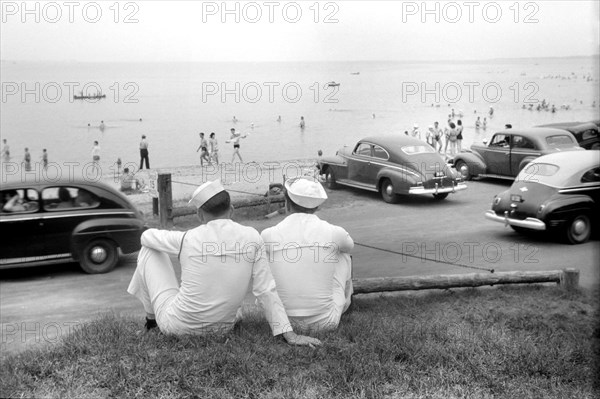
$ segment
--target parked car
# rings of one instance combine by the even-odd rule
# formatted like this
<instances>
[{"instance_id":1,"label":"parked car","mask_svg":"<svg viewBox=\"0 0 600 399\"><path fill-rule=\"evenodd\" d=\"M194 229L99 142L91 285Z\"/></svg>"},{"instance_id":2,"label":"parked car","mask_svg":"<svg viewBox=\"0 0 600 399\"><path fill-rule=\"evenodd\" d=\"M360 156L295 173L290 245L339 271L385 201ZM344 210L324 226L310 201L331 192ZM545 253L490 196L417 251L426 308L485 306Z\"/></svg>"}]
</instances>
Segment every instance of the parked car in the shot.
<instances>
[{"instance_id":1,"label":"parked car","mask_svg":"<svg viewBox=\"0 0 600 399\"><path fill-rule=\"evenodd\" d=\"M528 163L540 156L559 151L584 150L577 143L573 135L567 131L551 128L543 128L538 127L525 129L508 129L495 133L489 143L477 143L472 145L470 150L457 154L453 161L456 168L465 180L469 180L473 177L489 177L513 179Z\"/></svg>"},{"instance_id":2,"label":"parked car","mask_svg":"<svg viewBox=\"0 0 600 399\"><path fill-rule=\"evenodd\" d=\"M140 237L145 228L142 214L119 192L103 183L65 180L56 183L40 182L17 182L3 184L0 193L0 225L4 233L0 245L0 269L73 261L78 261L82 269L88 273L105 273L113 269L119 260L119 250L125 254L137 251L140 247Z\"/></svg>"},{"instance_id":3,"label":"parked car","mask_svg":"<svg viewBox=\"0 0 600 399\"><path fill-rule=\"evenodd\" d=\"M461 179L433 148L423 141L411 137L400 136L389 136L369 137L359 141L356 145L350 148L344 147L337 152L335 156L322 158L319 164L320 172L326 176L326 183L329 188L335 188L339 185L344 185L381 193L383 200L389 203L394 203L398 201L398 195L429 194L438 199L445 199L449 194L467 188Z\"/></svg>"},{"instance_id":4,"label":"parked car","mask_svg":"<svg viewBox=\"0 0 600 399\"><path fill-rule=\"evenodd\" d=\"M587 149L600 150L600 143L599 128L597 123L598 121L584 123L580 122L552 123L554 124L541 125L538 127L549 127L566 130L573 134L581 147Z\"/></svg>"},{"instance_id":5,"label":"parked car","mask_svg":"<svg viewBox=\"0 0 600 399\"><path fill-rule=\"evenodd\" d=\"M509 225L516 231L525 232L533 230L544 231L559 231L571 244L579 244L588 240L592 231L592 227L597 228L600 208L600 152L592 151L557 153L540 157L530 163L523 169L509 189L495 196L491 210L486 213L486 218Z\"/></svg>"}]
</instances>

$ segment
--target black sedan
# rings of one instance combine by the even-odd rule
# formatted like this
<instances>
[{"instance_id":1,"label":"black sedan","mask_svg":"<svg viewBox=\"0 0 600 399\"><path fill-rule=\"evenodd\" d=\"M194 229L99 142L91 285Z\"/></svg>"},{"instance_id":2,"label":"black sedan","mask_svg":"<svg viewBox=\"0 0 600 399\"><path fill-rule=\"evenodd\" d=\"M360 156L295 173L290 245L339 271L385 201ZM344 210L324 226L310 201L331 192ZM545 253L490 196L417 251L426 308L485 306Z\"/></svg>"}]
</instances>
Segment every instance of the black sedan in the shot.
<instances>
[{"instance_id":1,"label":"black sedan","mask_svg":"<svg viewBox=\"0 0 600 399\"><path fill-rule=\"evenodd\" d=\"M335 188L339 185L349 186L371 191L380 192L383 199L390 204L398 201L400 195L409 195L428 194L439 200L446 198L449 194L467 188L460 177L442 158L431 146L420 140L403 135L390 136L369 137L359 141L354 147L344 147L337 152L335 156L323 157L319 162L320 173L326 177L326 182L329 188Z\"/></svg>"},{"instance_id":2,"label":"black sedan","mask_svg":"<svg viewBox=\"0 0 600 399\"><path fill-rule=\"evenodd\" d=\"M529 162L540 156L556 152L582 150L571 133L560 129L535 127L526 129L508 129L495 133L489 143L474 143L469 150L457 154L453 160L455 167L462 175L465 180L469 180L473 177L492 177L512 180Z\"/></svg>"},{"instance_id":3,"label":"black sedan","mask_svg":"<svg viewBox=\"0 0 600 399\"><path fill-rule=\"evenodd\" d=\"M561 233L569 243L576 244L586 242L590 237L593 227L597 227L600 199L600 153L596 151L573 152L557 153L540 157L526 166L517 177L510 189L499 194L494 198L491 210L486 213L485 218L511 226L517 232L538 231L556 231Z\"/></svg>"},{"instance_id":4,"label":"black sedan","mask_svg":"<svg viewBox=\"0 0 600 399\"><path fill-rule=\"evenodd\" d=\"M105 184L93 182L67 180L54 183L36 182L28 183L19 182L3 184L1 192L0 223L4 236L0 243L0 269L73 261L78 261L86 273L105 273L113 269L119 260L119 250L125 254L137 251L140 247L140 237L145 228L142 214L120 193Z\"/></svg>"}]
</instances>

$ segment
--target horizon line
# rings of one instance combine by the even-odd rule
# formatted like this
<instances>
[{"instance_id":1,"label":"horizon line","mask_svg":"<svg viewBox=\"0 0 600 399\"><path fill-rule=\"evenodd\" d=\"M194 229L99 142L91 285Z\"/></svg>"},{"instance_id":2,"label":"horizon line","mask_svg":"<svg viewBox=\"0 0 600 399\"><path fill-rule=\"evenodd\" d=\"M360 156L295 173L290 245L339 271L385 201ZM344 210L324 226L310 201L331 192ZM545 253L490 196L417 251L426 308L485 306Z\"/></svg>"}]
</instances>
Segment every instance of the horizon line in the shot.
<instances>
[{"instance_id":1,"label":"horizon line","mask_svg":"<svg viewBox=\"0 0 600 399\"><path fill-rule=\"evenodd\" d=\"M91 61L69 60L39 60L17 59L0 59L0 63L34 62L45 63L99 63L103 64L114 63L230 63L234 64L237 63L241 64L250 63L342 63L390 62L407 63L418 63L439 62L439 59L432 60L428 59L420 60L377 59L371 60L287 60L285 61L279 60L259 61L261 60L249 61L206 61L190 60L186 61L182 60L172 61L152 61L148 60L138 61ZM514 60L556 59L581 58L600 58L600 53L596 54L586 55L550 56L514 57L500 57L475 59L445 60L454 63L467 63Z\"/></svg>"}]
</instances>

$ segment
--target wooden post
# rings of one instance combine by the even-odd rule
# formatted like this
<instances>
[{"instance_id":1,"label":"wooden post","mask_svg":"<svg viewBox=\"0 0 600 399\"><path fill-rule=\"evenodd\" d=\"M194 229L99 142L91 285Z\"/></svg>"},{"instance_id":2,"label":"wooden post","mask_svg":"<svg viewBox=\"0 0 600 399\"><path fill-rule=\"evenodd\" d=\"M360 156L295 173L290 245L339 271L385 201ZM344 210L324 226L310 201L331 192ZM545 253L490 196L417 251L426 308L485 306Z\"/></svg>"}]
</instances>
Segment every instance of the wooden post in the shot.
<instances>
[{"instance_id":1,"label":"wooden post","mask_svg":"<svg viewBox=\"0 0 600 399\"><path fill-rule=\"evenodd\" d=\"M171 214L172 208L172 195L171 178L171 174L158 174L157 185L157 189L159 197L159 216L160 224L161 228L165 228L169 226L170 220L172 220Z\"/></svg>"},{"instance_id":2,"label":"wooden post","mask_svg":"<svg viewBox=\"0 0 600 399\"><path fill-rule=\"evenodd\" d=\"M158 215L159 213L159 202L158 197L153 197L152 200L152 211L154 216Z\"/></svg>"},{"instance_id":3,"label":"wooden post","mask_svg":"<svg viewBox=\"0 0 600 399\"><path fill-rule=\"evenodd\" d=\"M560 280L560 285L567 291L575 291L578 289L579 277L580 272L576 269L572 268L563 269Z\"/></svg>"}]
</instances>

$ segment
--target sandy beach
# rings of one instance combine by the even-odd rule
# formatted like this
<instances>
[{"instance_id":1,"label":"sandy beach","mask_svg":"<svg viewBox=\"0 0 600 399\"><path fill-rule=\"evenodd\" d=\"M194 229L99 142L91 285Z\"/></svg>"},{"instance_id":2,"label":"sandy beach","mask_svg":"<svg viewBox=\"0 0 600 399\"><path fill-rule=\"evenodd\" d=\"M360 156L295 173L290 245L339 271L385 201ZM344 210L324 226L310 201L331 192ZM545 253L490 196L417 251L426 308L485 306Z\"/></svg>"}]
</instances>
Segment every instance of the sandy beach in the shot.
<instances>
[{"instance_id":1,"label":"sandy beach","mask_svg":"<svg viewBox=\"0 0 600 399\"><path fill-rule=\"evenodd\" d=\"M234 202L253 197L265 196L271 185L284 183L284 177L291 178L303 175L309 175L313 176L317 173L316 164L316 159L298 159L296 160L263 162L225 164L206 166L192 165L177 167L139 170L134 176L145 186L139 193L127 195L128 199L138 207L148 217L152 215L152 198L157 195L154 186L158 174L170 174L172 181L172 195L174 208L187 206L187 202L196 188L207 181L220 180L224 186L230 193ZM103 176L102 181L116 189L120 187L119 180L113 176Z\"/></svg>"}]
</instances>

